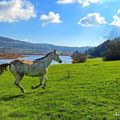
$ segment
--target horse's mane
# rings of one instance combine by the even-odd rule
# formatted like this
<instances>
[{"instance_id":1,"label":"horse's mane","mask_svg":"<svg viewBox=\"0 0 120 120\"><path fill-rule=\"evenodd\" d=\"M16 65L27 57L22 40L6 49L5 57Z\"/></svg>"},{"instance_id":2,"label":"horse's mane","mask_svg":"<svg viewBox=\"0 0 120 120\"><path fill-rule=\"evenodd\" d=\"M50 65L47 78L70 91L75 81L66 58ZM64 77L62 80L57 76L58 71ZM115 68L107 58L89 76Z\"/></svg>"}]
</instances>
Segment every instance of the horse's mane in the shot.
<instances>
[{"instance_id":1,"label":"horse's mane","mask_svg":"<svg viewBox=\"0 0 120 120\"><path fill-rule=\"evenodd\" d=\"M48 53L44 56L40 58L34 60L33 62L36 62L44 59L49 56L52 52Z\"/></svg>"}]
</instances>

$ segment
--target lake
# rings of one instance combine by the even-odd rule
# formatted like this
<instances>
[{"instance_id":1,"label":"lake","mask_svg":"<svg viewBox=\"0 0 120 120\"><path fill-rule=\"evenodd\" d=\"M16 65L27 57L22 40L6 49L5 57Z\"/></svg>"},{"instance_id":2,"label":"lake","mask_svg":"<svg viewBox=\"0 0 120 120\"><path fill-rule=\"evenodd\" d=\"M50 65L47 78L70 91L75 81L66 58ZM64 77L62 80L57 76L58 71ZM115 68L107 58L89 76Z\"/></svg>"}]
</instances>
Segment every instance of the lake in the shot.
<instances>
[{"instance_id":1,"label":"lake","mask_svg":"<svg viewBox=\"0 0 120 120\"><path fill-rule=\"evenodd\" d=\"M34 60L38 58L42 57L44 56L38 55L27 55L23 58L19 58L19 59L30 60ZM71 58L70 56L60 56L60 57L62 60L63 61L62 64L71 64L72 59ZM14 60L15 59L0 59L0 64L4 63L8 63ZM53 61L52 64L59 64L57 62Z\"/></svg>"}]
</instances>

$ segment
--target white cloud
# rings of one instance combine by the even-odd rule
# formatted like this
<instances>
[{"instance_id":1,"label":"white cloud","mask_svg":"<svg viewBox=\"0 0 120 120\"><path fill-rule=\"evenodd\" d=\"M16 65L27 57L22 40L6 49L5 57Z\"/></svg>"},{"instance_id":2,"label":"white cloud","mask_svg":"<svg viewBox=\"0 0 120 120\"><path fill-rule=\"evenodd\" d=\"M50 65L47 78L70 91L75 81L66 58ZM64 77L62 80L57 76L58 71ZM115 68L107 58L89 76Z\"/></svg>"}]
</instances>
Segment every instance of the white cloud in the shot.
<instances>
[{"instance_id":1,"label":"white cloud","mask_svg":"<svg viewBox=\"0 0 120 120\"><path fill-rule=\"evenodd\" d=\"M34 7L29 1L21 0L11 0L5 1L7 0L4 0L0 1L0 22L15 22L19 20L27 20L33 17L36 17L35 10L34 12Z\"/></svg>"},{"instance_id":2,"label":"white cloud","mask_svg":"<svg viewBox=\"0 0 120 120\"><path fill-rule=\"evenodd\" d=\"M81 3L83 7L89 6L90 4L94 3L98 3L100 1L98 0L83 0L79 3Z\"/></svg>"},{"instance_id":3,"label":"white cloud","mask_svg":"<svg viewBox=\"0 0 120 120\"><path fill-rule=\"evenodd\" d=\"M58 0L57 3L60 4L66 4L79 3L80 4L84 7L88 6L93 3L98 3L100 1L98 0Z\"/></svg>"},{"instance_id":4,"label":"white cloud","mask_svg":"<svg viewBox=\"0 0 120 120\"><path fill-rule=\"evenodd\" d=\"M55 13L51 11L51 12L48 13L48 15L42 15L41 14L40 19L43 23L42 24L43 27L48 24L51 23L61 23L60 17L59 13Z\"/></svg>"},{"instance_id":5,"label":"white cloud","mask_svg":"<svg viewBox=\"0 0 120 120\"><path fill-rule=\"evenodd\" d=\"M112 23L111 24L111 25L120 26L120 9L118 9L117 14L118 15L114 15L113 18L114 19Z\"/></svg>"},{"instance_id":6,"label":"white cloud","mask_svg":"<svg viewBox=\"0 0 120 120\"><path fill-rule=\"evenodd\" d=\"M77 0L58 0L57 3L60 4L69 4L74 3L79 1Z\"/></svg>"},{"instance_id":7,"label":"white cloud","mask_svg":"<svg viewBox=\"0 0 120 120\"><path fill-rule=\"evenodd\" d=\"M106 22L104 17L103 17L98 13L90 13L85 17L81 18L79 22L77 23L84 26L87 26L100 25L108 23Z\"/></svg>"}]
</instances>

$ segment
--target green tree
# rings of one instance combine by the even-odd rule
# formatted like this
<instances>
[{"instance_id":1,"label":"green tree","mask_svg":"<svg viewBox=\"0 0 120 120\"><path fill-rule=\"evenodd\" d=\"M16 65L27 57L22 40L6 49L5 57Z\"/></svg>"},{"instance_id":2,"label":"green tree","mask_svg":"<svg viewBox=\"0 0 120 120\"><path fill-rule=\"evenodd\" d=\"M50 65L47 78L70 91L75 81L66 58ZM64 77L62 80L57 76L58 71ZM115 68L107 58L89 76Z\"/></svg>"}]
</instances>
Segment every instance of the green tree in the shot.
<instances>
[{"instance_id":1,"label":"green tree","mask_svg":"<svg viewBox=\"0 0 120 120\"><path fill-rule=\"evenodd\" d=\"M109 43L108 48L108 52L106 53L105 60L109 61L110 60L120 60L120 38L115 38L114 40Z\"/></svg>"},{"instance_id":2,"label":"green tree","mask_svg":"<svg viewBox=\"0 0 120 120\"><path fill-rule=\"evenodd\" d=\"M108 40L104 42L96 47L88 49L86 52L87 54L93 57L104 57L105 56L108 49L108 45L110 42L110 40Z\"/></svg>"}]
</instances>

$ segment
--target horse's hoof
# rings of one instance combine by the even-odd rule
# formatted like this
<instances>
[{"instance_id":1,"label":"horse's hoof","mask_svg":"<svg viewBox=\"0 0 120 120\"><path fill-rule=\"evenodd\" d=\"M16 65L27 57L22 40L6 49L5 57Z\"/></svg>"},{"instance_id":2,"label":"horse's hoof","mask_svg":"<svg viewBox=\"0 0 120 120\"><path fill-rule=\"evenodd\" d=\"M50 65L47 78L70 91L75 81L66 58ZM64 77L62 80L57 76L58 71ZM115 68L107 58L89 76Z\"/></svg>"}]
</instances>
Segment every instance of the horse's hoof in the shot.
<instances>
[{"instance_id":1,"label":"horse's hoof","mask_svg":"<svg viewBox=\"0 0 120 120\"><path fill-rule=\"evenodd\" d=\"M46 87L42 87L43 91L45 88Z\"/></svg>"},{"instance_id":2,"label":"horse's hoof","mask_svg":"<svg viewBox=\"0 0 120 120\"><path fill-rule=\"evenodd\" d=\"M35 89L34 85L33 87L32 85L31 89Z\"/></svg>"},{"instance_id":3,"label":"horse's hoof","mask_svg":"<svg viewBox=\"0 0 120 120\"><path fill-rule=\"evenodd\" d=\"M25 93L25 91L23 90L20 91L23 93Z\"/></svg>"}]
</instances>

